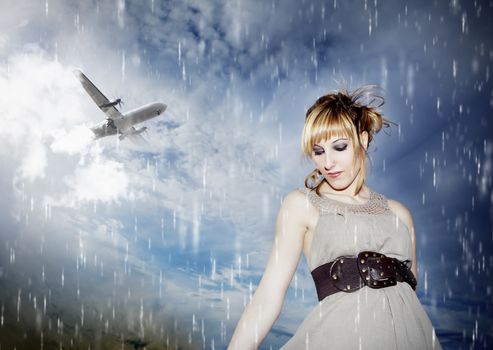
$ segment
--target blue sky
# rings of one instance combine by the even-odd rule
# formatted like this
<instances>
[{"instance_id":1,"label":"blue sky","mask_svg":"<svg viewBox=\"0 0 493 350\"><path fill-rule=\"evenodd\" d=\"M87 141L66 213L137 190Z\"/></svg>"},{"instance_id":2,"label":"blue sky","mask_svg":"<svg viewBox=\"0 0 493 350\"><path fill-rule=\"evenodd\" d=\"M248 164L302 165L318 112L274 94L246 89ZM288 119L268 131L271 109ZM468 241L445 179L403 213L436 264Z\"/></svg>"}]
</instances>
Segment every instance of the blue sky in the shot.
<instances>
[{"instance_id":1,"label":"blue sky","mask_svg":"<svg viewBox=\"0 0 493 350\"><path fill-rule=\"evenodd\" d=\"M225 348L243 308L261 277L272 243L275 219L283 196L302 183L312 166L301 159L299 143L305 110L318 96L345 85L354 88L362 84L380 84L385 90L384 115L400 125L377 135L369 149L371 161L367 183L376 191L402 202L412 211L418 240L418 296L432 320L444 348L486 348L492 344L492 261L492 159L491 114L493 103L491 76L492 47L491 6L490 2L364 1L99 1L4 1L0 4L0 112L4 127L0 130L1 192L0 298L3 318L0 337L3 346L67 344L114 346L136 338L149 341L149 347L177 343L193 348ZM110 98L123 98L123 112L155 100L169 105L164 117L148 122L149 147L144 148L110 138L90 143L87 127L105 118L71 74L78 67ZM292 283L283 311L261 348L277 348L290 337L317 300L304 258Z\"/></svg>"}]
</instances>

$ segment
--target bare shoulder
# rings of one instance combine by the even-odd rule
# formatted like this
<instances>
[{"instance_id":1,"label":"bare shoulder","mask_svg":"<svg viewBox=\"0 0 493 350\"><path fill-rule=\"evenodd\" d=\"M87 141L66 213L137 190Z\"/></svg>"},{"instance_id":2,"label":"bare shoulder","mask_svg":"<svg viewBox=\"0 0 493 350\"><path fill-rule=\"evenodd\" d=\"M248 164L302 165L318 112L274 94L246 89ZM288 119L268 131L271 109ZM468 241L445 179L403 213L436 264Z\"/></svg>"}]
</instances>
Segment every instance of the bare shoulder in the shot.
<instances>
[{"instance_id":1,"label":"bare shoulder","mask_svg":"<svg viewBox=\"0 0 493 350\"><path fill-rule=\"evenodd\" d=\"M308 195L300 189L295 189L290 192L286 194L283 200L283 206L287 208L300 210L307 211L315 209L315 208L308 197Z\"/></svg>"},{"instance_id":2,"label":"bare shoulder","mask_svg":"<svg viewBox=\"0 0 493 350\"><path fill-rule=\"evenodd\" d=\"M283 202L286 202L286 204L295 205L303 205L308 199L306 194L300 189L295 189L288 193L284 196Z\"/></svg>"},{"instance_id":3,"label":"bare shoulder","mask_svg":"<svg viewBox=\"0 0 493 350\"><path fill-rule=\"evenodd\" d=\"M399 201L391 199L387 199L389 208L393 211L395 215L399 217L408 228L410 231L413 227L413 222L412 215L409 209L401 203Z\"/></svg>"},{"instance_id":4,"label":"bare shoulder","mask_svg":"<svg viewBox=\"0 0 493 350\"><path fill-rule=\"evenodd\" d=\"M299 189L295 189L288 193L284 196L281 211L288 212L298 220L302 222L306 225L310 220L313 216L317 214L317 211L309 199L306 193L305 193Z\"/></svg>"}]
</instances>

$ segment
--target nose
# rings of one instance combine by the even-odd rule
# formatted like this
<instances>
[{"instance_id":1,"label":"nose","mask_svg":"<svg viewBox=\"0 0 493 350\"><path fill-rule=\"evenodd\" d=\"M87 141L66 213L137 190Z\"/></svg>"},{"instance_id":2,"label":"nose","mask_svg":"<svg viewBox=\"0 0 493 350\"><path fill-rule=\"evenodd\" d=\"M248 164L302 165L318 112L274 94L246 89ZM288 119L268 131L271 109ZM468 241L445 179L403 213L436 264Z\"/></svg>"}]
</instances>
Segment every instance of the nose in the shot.
<instances>
[{"instance_id":1,"label":"nose","mask_svg":"<svg viewBox=\"0 0 493 350\"><path fill-rule=\"evenodd\" d=\"M328 173L334 166L334 164L333 159L330 158L326 152L325 157L324 168Z\"/></svg>"}]
</instances>

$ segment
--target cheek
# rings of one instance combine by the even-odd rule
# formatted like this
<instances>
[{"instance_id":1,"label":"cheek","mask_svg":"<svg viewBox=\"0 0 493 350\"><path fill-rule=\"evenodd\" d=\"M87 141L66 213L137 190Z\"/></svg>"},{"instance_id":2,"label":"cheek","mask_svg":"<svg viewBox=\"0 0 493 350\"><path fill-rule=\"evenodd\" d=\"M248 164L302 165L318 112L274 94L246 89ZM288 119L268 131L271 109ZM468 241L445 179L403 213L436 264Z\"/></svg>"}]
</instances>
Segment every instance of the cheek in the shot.
<instances>
[{"instance_id":1,"label":"cheek","mask_svg":"<svg viewBox=\"0 0 493 350\"><path fill-rule=\"evenodd\" d=\"M311 158L314 164L317 169L322 169L323 167L323 157L321 156L316 156Z\"/></svg>"},{"instance_id":2,"label":"cheek","mask_svg":"<svg viewBox=\"0 0 493 350\"><path fill-rule=\"evenodd\" d=\"M351 151L347 151L349 152L342 152L338 158L341 164L343 164L348 167L352 167L355 160L354 155Z\"/></svg>"}]
</instances>

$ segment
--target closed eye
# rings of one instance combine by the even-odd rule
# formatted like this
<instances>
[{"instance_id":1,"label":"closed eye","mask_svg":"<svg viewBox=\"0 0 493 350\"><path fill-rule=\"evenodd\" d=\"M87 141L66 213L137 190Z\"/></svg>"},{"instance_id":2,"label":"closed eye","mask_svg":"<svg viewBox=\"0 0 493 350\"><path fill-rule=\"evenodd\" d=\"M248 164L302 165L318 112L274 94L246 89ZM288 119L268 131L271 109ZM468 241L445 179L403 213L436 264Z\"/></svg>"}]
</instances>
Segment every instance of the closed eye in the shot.
<instances>
[{"instance_id":1,"label":"closed eye","mask_svg":"<svg viewBox=\"0 0 493 350\"><path fill-rule=\"evenodd\" d=\"M340 152L346 150L347 148L347 144L341 146L335 147L334 148L335 150Z\"/></svg>"}]
</instances>

